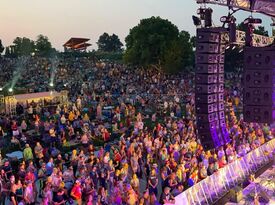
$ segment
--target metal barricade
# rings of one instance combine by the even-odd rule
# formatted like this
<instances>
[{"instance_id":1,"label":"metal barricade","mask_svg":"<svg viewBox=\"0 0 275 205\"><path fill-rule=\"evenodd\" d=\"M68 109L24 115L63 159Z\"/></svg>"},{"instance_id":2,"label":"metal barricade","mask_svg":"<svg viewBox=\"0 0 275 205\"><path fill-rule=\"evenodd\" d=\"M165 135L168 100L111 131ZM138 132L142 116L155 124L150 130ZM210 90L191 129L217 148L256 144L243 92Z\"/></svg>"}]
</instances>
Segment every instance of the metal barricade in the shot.
<instances>
[{"instance_id":1,"label":"metal barricade","mask_svg":"<svg viewBox=\"0 0 275 205\"><path fill-rule=\"evenodd\" d=\"M241 183L252 173L254 173L261 168L269 163L272 159L271 153L275 148L275 139L273 139L254 150L246 154L245 156L234 161L210 176L191 187L179 195L175 197L176 201L175 205L183 205L181 204L190 205L209 205L214 203L231 189Z\"/></svg>"}]
</instances>

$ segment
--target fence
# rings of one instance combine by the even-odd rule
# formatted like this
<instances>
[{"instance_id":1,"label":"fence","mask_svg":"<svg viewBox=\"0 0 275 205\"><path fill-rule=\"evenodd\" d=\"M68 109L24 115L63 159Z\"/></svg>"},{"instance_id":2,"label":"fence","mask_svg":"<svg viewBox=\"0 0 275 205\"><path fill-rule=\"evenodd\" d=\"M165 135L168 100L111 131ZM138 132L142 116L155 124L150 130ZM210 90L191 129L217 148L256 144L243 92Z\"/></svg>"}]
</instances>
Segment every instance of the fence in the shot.
<instances>
[{"instance_id":1,"label":"fence","mask_svg":"<svg viewBox=\"0 0 275 205\"><path fill-rule=\"evenodd\" d=\"M264 144L258 148L252 151L243 157L239 158L235 161L229 164L217 172L196 184L182 193L176 197L176 205L209 205L214 203L220 198L230 191L229 190L233 188L245 180L252 173L254 173L262 167L268 164L272 160L271 153L275 148L275 139L274 139Z\"/></svg>"}]
</instances>

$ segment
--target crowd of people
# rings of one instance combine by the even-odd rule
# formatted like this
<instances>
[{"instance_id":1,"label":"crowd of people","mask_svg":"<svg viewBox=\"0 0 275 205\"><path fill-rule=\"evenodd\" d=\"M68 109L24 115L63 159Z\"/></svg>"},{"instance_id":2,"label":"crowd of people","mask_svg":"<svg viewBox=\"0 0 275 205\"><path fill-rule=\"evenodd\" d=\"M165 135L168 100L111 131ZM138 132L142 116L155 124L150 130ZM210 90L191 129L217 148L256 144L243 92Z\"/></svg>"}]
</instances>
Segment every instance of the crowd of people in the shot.
<instances>
[{"instance_id":1,"label":"crowd of people","mask_svg":"<svg viewBox=\"0 0 275 205\"><path fill-rule=\"evenodd\" d=\"M18 109L15 116L2 115L0 121L1 146L9 146L18 151L22 151L22 158L15 166L11 159L3 160L0 174L1 196L1 203L5 204L8 200L12 205L23 204L33 204L37 203L45 205L78 204L98 205L115 204L143 205L174 203L174 197L195 184L209 176L237 158L260 146L274 137L274 131L266 124L245 123L238 113L241 103L241 91L238 87L234 87L239 79L235 79L236 83L226 88L226 109L227 125L232 141L225 146L212 150L204 150L196 133L196 120L194 98L194 77L192 73L186 74L169 75L156 70L146 70L139 68L131 68L122 64L104 63L98 65L88 58L73 58L49 60L37 57L24 59L17 87L23 87L30 92L39 92L49 90L49 79L54 76L54 89L59 90L65 89L69 91L70 103L53 107L42 107L34 101L22 110ZM15 59L1 59L1 78L4 82L10 80L20 61ZM94 146L97 139L102 142L101 146ZM229 75L230 81L234 78Z\"/></svg>"}]
</instances>

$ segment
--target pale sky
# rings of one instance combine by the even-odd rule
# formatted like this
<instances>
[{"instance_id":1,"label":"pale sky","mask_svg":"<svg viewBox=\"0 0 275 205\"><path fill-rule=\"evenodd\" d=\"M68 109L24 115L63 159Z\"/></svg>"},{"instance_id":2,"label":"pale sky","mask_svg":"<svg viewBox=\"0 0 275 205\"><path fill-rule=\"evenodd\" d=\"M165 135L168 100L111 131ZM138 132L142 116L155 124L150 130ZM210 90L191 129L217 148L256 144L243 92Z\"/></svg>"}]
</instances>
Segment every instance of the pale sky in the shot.
<instances>
[{"instance_id":1,"label":"pale sky","mask_svg":"<svg viewBox=\"0 0 275 205\"><path fill-rule=\"evenodd\" d=\"M194 36L195 30L191 16L195 14L198 7L195 0L0 0L0 38L5 46L11 45L13 40L17 37L27 37L35 40L36 36L40 34L48 36L54 47L59 50L63 50L62 45L71 37L79 37L90 38L94 48L97 48L96 43L100 35L104 32L111 34L114 33L118 35L123 43L125 38L129 33L129 29L137 25L141 19L153 16L158 16L169 20L176 25L179 29L188 31ZM219 6L208 5L214 9L214 23L219 26L219 17L227 14L227 8ZM271 31L270 23L271 19L262 15L253 15L261 17L266 28ZM239 22L247 17L251 13L243 12L239 12L236 16Z\"/></svg>"}]
</instances>

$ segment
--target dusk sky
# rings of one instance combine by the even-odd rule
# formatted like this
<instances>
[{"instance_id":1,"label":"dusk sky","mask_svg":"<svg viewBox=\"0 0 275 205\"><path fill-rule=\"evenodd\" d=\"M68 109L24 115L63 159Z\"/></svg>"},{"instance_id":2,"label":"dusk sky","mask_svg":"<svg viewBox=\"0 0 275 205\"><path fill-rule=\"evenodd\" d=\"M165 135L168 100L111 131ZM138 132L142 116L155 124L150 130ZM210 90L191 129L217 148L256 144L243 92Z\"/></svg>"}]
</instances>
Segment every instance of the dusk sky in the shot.
<instances>
[{"instance_id":1,"label":"dusk sky","mask_svg":"<svg viewBox=\"0 0 275 205\"><path fill-rule=\"evenodd\" d=\"M0 37L4 46L11 45L14 38L18 36L30 38L34 40L38 34L42 34L48 36L54 47L61 51L63 43L71 37L84 37L90 38L94 48L97 48L96 43L100 35L104 32L111 34L114 33L118 35L123 43L125 38L129 32L129 29L137 25L141 19L153 16L159 16L169 20L177 26L181 30L188 30L193 36L195 32L195 27L192 21L191 16L195 14L198 7L195 0L42 0L1 0L0 5L1 10L0 15ZM214 22L218 26L220 16L227 14L227 8L218 6L209 5L214 9ZM254 15L262 18L266 28L271 31L270 23L271 19L262 15ZM250 15L246 12L239 12L236 16L239 22Z\"/></svg>"}]
</instances>

